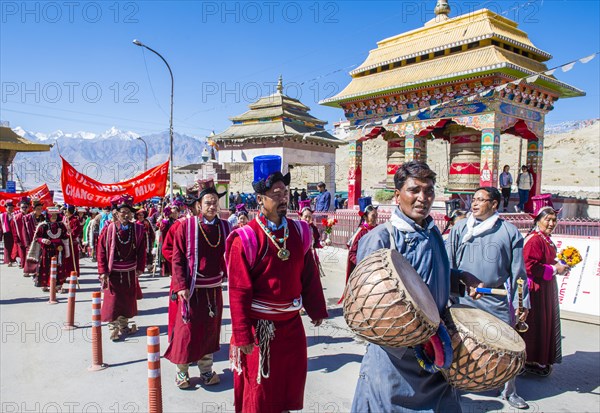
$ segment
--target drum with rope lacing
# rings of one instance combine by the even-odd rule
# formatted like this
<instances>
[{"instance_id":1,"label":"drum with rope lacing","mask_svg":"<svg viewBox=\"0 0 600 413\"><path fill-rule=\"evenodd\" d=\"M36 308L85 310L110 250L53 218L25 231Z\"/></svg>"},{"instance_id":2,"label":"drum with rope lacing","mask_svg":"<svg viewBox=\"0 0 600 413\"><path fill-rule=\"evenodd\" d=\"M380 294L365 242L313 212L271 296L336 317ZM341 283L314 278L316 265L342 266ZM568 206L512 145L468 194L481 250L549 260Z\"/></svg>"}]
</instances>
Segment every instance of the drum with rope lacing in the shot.
<instances>
[{"instance_id":1,"label":"drum with rope lacing","mask_svg":"<svg viewBox=\"0 0 600 413\"><path fill-rule=\"evenodd\" d=\"M412 266L398 251L391 249L381 249L371 254L360 262L350 276L344 292L344 317L349 327L359 336L376 344L393 347L404 347L417 345L427 341L436 331L440 322L437 306L427 286Z\"/></svg>"}]
</instances>

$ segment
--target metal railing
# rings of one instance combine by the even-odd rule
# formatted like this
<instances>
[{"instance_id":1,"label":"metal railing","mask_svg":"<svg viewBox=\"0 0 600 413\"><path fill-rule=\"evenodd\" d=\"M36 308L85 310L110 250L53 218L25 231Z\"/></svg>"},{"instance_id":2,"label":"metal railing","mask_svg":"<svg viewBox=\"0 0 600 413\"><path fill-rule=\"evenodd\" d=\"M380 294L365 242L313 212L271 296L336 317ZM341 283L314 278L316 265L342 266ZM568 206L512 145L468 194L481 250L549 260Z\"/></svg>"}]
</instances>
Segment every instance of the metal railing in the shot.
<instances>
[{"instance_id":1,"label":"metal railing","mask_svg":"<svg viewBox=\"0 0 600 413\"><path fill-rule=\"evenodd\" d=\"M340 210L326 214L318 213L313 214L315 224L322 233L323 227L321 220L324 218L333 218L338 220L338 223L334 226L330 237L334 247L346 248L346 244L357 228L360 221L357 211L349 210ZM600 237L600 220L580 218L559 219L553 235L596 238ZM523 214L501 214L502 218L516 226L524 235L532 228L533 220L529 215ZM443 213L433 212L431 215L440 231L443 231L446 226ZM378 224L385 223L390 217L391 213L381 212L378 215ZM287 217L293 219L297 219L299 215L294 211L288 211ZM226 219L229 215L229 211L221 211L221 218ZM256 210L249 211L250 219L254 217L257 212Z\"/></svg>"}]
</instances>

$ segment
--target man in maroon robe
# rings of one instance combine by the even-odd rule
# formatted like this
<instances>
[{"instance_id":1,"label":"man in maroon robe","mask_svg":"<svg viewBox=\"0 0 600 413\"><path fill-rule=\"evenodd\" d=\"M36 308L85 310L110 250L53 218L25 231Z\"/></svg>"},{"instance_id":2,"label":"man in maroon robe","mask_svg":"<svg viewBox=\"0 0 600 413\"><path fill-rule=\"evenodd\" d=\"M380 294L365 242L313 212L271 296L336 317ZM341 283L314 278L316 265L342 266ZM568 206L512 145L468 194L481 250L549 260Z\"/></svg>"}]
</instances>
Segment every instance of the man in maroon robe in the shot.
<instances>
[{"instance_id":1,"label":"man in maroon robe","mask_svg":"<svg viewBox=\"0 0 600 413\"><path fill-rule=\"evenodd\" d=\"M259 205L260 215L245 226L235 230L227 240L226 254L228 267L230 305L233 333L230 356L234 372L235 412L258 413L279 413L290 410L302 410L304 390L307 373L307 349L306 338L299 310L304 307L314 326L319 326L327 315L326 307L318 269L311 251L312 234L308 225L303 221L294 221L285 219L289 197L288 187L291 175L281 175L281 157L261 156L254 159L255 178L253 183Z\"/></svg>"},{"instance_id":2,"label":"man in maroon robe","mask_svg":"<svg viewBox=\"0 0 600 413\"><path fill-rule=\"evenodd\" d=\"M25 245L25 257L29 256L29 251L32 245L35 241L34 235L37 229L38 225L45 222L45 216L42 214L44 206L43 202L36 200L33 203L33 211L23 217L23 223L19 232L20 236L20 242ZM39 285L37 276L38 270L38 263L32 260L26 258L23 269L25 277L34 276L34 284L37 288Z\"/></svg>"},{"instance_id":3,"label":"man in maroon robe","mask_svg":"<svg viewBox=\"0 0 600 413\"><path fill-rule=\"evenodd\" d=\"M229 223L218 218L218 200L226 193L218 194L212 179L198 181L198 190L194 203L199 206L200 214L190 216L184 220L177 221L173 237L171 299L169 310L169 335L170 343L164 357L177 365L176 385L180 388L187 388L190 384L188 368L190 363L197 363L201 374L201 378L205 385L214 385L220 382L219 376L213 370L213 353L218 351L223 307L222 289L221 285L226 269L224 256L225 248L225 241L231 230Z\"/></svg>"},{"instance_id":4,"label":"man in maroon robe","mask_svg":"<svg viewBox=\"0 0 600 413\"><path fill-rule=\"evenodd\" d=\"M132 197L124 194L116 203L116 210L117 220L106 225L99 237L97 254L98 264L98 270L104 294L101 310L101 318L103 322L108 322L112 341L118 341L137 331L135 324L129 329L129 319L137 315L137 306L138 286L137 277L143 273L145 266L145 256L146 236L143 226L132 221L135 211Z\"/></svg>"},{"instance_id":5,"label":"man in maroon robe","mask_svg":"<svg viewBox=\"0 0 600 413\"><path fill-rule=\"evenodd\" d=\"M71 205L67 207L65 215L63 219L63 223L67 229L70 242L70 259L64 263L65 267L65 272L68 276L72 271L76 271L78 277L80 274L80 266L79 247L81 238L83 234L83 227L79 217L76 213L76 207Z\"/></svg>"},{"instance_id":6,"label":"man in maroon robe","mask_svg":"<svg viewBox=\"0 0 600 413\"><path fill-rule=\"evenodd\" d=\"M30 200L27 198L22 198L19 203L19 211L15 213L14 218L11 223L11 230L13 234L14 243L12 255L19 262L19 268L23 269L25 264L27 252L27 248L29 245L26 238L25 223L25 218L29 212L30 206ZM29 276L28 274L24 274L24 276Z\"/></svg>"},{"instance_id":7,"label":"man in maroon robe","mask_svg":"<svg viewBox=\"0 0 600 413\"><path fill-rule=\"evenodd\" d=\"M174 240L173 236L177 231L177 227L184 221L191 216L197 216L200 212L199 207L200 203L196 202L196 197L198 193L198 185L195 184L191 187L186 188L186 198L187 214L177 219L169 228L166 235L163 240L159 245L160 249L159 250L163 260L168 264L169 268L172 268L172 263L174 244ZM172 303L170 304L169 311L169 329L174 325L174 317L177 309L177 305ZM170 329L167 335L171 335Z\"/></svg>"},{"instance_id":8,"label":"man in maroon robe","mask_svg":"<svg viewBox=\"0 0 600 413\"><path fill-rule=\"evenodd\" d=\"M14 215L14 206L13 201L8 200L5 205L6 211L0 214L0 240L3 240L4 244L4 257L3 261L8 267L12 267L16 261L13 255L14 239L13 232L11 228Z\"/></svg>"},{"instance_id":9,"label":"man in maroon robe","mask_svg":"<svg viewBox=\"0 0 600 413\"><path fill-rule=\"evenodd\" d=\"M163 213L165 218L161 220L158 226L160 232L159 243L159 249L162 251L168 236L171 228L175 223L178 219L180 214L180 207L176 205L172 204L164 208ZM163 256L160 261L161 267L161 274L164 278L164 276L170 276L172 271L171 266L171 260Z\"/></svg>"},{"instance_id":10,"label":"man in maroon robe","mask_svg":"<svg viewBox=\"0 0 600 413\"><path fill-rule=\"evenodd\" d=\"M153 252L152 251L154 246L155 238L155 233L153 228L149 220L147 219L148 215L148 211L142 208L136 212L136 221L144 226L146 234L146 262L147 268L145 269L149 272L152 271L153 264L154 260Z\"/></svg>"}]
</instances>

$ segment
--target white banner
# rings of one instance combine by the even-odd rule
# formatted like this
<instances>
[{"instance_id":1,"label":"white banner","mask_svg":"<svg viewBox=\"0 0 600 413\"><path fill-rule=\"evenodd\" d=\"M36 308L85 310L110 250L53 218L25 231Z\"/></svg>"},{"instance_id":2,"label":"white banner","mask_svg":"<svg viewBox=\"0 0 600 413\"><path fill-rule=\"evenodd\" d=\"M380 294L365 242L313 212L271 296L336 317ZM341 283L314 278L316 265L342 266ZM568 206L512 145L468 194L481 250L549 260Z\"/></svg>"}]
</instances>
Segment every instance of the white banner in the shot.
<instances>
[{"instance_id":1,"label":"white banner","mask_svg":"<svg viewBox=\"0 0 600 413\"><path fill-rule=\"evenodd\" d=\"M577 265L565 276L557 275L558 290L560 309L566 311L600 317L600 238L577 238L557 235L553 235L552 238L556 245L559 251L569 246L572 246L578 249L582 256L582 262Z\"/></svg>"}]
</instances>

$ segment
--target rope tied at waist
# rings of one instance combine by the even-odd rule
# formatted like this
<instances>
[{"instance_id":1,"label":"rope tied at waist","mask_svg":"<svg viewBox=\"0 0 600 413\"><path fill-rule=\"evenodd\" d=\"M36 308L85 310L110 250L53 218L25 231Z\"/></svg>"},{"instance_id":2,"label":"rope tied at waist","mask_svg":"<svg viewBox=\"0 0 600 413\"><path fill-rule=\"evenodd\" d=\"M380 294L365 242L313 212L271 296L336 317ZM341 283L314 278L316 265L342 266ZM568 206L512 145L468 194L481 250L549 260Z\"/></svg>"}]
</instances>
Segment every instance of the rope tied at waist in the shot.
<instances>
[{"instance_id":1,"label":"rope tied at waist","mask_svg":"<svg viewBox=\"0 0 600 413\"><path fill-rule=\"evenodd\" d=\"M270 374L270 342L275 338L275 327L273 321L267 320L258 320L256 327L256 338L258 342L259 352L259 363L257 375L257 383L260 384L262 378L269 378Z\"/></svg>"}]
</instances>

